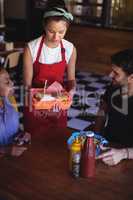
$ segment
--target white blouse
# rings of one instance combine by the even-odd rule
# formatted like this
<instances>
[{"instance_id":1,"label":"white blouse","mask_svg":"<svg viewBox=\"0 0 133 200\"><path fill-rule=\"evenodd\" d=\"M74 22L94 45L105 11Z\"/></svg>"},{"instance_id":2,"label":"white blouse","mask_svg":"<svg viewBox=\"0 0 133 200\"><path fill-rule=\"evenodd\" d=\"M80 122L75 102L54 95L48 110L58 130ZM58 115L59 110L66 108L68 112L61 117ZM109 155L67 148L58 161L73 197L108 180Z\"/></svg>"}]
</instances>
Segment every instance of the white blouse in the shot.
<instances>
[{"instance_id":1,"label":"white blouse","mask_svg":"<svg viewBox=\"0 0 133 200\"><path fill-rule=\"evenodd\" d=\"M39 61L40 63L51 64L59 62L62 60L61 53L61 48L60 43L57 47L53 48L49 48L47 45L46 46L44 41L39 59ZM34 60L35 62L37 56L37 52L39 47L40 42L42 38L42 36L38 38L29 42L28 45L29 48L32 56L33 62L34 64ZM73 50L73 46L74 47L72 43L64 39L62 39L63 46L65 49L65 54L66 62L68 63L72 54Z\"/></svg>"}]
</instances>

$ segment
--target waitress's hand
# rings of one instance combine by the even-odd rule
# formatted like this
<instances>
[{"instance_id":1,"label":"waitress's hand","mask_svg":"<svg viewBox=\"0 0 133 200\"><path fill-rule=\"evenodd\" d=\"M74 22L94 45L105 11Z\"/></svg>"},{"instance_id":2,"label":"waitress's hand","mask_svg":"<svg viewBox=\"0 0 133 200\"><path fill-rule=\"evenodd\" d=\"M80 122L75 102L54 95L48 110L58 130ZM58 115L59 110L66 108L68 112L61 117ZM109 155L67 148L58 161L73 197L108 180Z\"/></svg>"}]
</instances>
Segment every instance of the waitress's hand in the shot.
<instances>
[{"instance_id":1,"label":"waitress's hand","mask_svg":"<svg viewBox=\"0 0 133 200\"><path fill-rule=\"evenodd\" d=\"M47 92L49 93L53 93L60 94L64 89L60 83L56 81L54 82L47 88Z\"/></svg>"},{"instance_id":2,"label":"waitress's hand","mask_svg":"<svg viewBox=\"0 0 133 200\"><path fill-rule=\"evenodd\" d=\"M126 149L120 149L110 148L109 150L109 147L102 147L102 150L107 151L101 154L102 155L97 156L97 159L102 159L103 162L108 165L111 166L117 165L120 161L127 158L127 153Z\"/></svg>"}]
</instances>

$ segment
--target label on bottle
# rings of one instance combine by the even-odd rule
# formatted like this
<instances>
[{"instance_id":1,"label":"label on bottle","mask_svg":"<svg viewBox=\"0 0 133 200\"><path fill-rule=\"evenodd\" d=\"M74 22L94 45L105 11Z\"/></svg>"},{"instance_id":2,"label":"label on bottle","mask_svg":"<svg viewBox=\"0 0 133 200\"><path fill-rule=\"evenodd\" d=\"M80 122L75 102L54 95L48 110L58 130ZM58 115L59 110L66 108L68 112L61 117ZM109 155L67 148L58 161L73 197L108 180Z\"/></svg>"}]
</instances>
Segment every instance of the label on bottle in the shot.
<instances>
[{"instance_id":1,"label":"label on bottle","mask_svg":"<svg viewBox=\"0 0 133 200\"><path fill-rule=\"evenodd\" d=\"M88 137L85 143L82 153L82 162L81 173L83 177L93 177L95 174L95 151L94 138L92 137Z\"/></svg>"},{"instance_id":2,"label":"label on bottle","mask_svg":"<svg viewBox=\"0 0 133 200\"><path fill-rule=\"evenodd\" d=\"M72 173L73 177L77 178L78 176L79 178L80 172L80 162L81 154L79 153L75 153L74 155L73 153L72 162Z\"/></svg>"}]
</instances>

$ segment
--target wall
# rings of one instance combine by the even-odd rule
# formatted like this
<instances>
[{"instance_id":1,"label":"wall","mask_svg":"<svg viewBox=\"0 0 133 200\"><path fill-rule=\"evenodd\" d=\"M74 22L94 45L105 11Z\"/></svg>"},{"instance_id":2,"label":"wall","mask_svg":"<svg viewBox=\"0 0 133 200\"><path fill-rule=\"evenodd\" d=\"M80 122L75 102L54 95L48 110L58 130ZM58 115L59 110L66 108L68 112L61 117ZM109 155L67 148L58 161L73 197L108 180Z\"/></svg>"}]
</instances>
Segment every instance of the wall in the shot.
<instances>
[{"instance_id":1,"label":"wall","mask_svg":"<svg viewBox=\"0 0 133 200\"><path fill-rule=\"evenodd\" d=\"M16 19L26 19L27 17L26 9L27 7L26 0L5 0L5 18Z\"/></svg>"},{"instance_id":2,"label":"wall","mask_svg":"<svg viewBox=\"0 0 133 200\"><path fill-rule=\"evenodd\" d=\"M77 64L77 68L86 71L91 71L101 73L107 73L110 69L110 56L114 53L120 50L127 48L133 48L133 32L113 30L111 29L93 28L82 26L75 25L71 25L66 38L73 42L75 45L77 49L78 55Z\"/></svg>"},{"instance_id":3,"label":"wall","mask_svg":"<svg viewBox=\"0 0 133 200\"><path fill-rule=\"evenodd\" d=\"M31 0L5 0L5 18L6 28L5 39L8 41L21 41L28 40L30 36L30 26L31 22L30 18L31 14Z\"/></svg>"}]
</instances>

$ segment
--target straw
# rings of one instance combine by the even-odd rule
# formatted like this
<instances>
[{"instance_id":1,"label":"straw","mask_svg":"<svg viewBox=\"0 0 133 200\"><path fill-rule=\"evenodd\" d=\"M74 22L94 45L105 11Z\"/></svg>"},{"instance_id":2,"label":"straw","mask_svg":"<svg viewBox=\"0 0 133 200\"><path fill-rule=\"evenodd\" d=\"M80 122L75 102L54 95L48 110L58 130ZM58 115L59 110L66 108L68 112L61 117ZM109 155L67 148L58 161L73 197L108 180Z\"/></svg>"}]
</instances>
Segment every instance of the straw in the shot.
<instances>
[{"instance_id":1,"label":"straw","mask_svg":"<svg viewBox=\"0 0 133 200\"><path fill-rule=\"evenodd\" d=\"M45 80L44 89L44 94L46 92L47 82L47 80Z\"/></svg>"}]
</instances>

